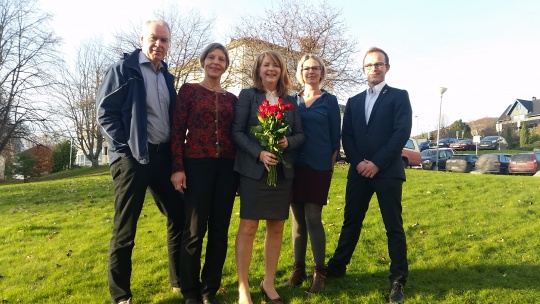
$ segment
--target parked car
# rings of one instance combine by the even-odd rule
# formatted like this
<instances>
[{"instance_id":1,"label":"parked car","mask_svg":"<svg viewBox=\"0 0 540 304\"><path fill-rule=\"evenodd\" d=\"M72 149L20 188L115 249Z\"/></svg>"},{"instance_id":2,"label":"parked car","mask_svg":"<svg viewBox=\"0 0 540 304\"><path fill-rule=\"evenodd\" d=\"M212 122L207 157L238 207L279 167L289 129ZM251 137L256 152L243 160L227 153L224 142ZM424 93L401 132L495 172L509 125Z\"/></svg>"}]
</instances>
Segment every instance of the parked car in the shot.
<instances>
[{"instance_id":1,"label":"parked car","mask_svg":"<svg viewBox=\"0 0 540 304\"><path fill-rule=\"evenodd\" d=\"M437 149L428 149L421 152L422 169L427 170L435 170L436 166L437 158ZM454 153L452 149L446 148L438 148L439 156L439 163L438 170L445 170L446 166L446 161L452 157Z\"/></svg>"},{"instance_id":2,"label":"parked car","mask_svg":"<svg viewBox=\"0 0 540 304\"><path fill-rule=\"evenodd\" d=\"M420 150L418 145L415 139L411 138L407 141L407 142L405 146L402 150L402 158L403 164L405 168L408 167L420 166L421 162Z\"/></svg>"},{"instance_id":3,"label":"parked car","mask_svg":"<svg viewBox=\"0 0 540 304\"><path fill-rule=\"evenodd\" d=\"M508 166L512 155L507 154L493 153L487 153L489 154L484 154L480 156L476 162L475 171L483 173L508 174Z\"/></svg>"},{"instance_id":4,"label":"parked car","mask_svg":"<svg viewBox=\"0 0 540 304\"><path fill-rule=\"evenodd\" d=\"M522 153L518 153L512 156L509 165L508 170L510 174L527 174L534 175L538 171L540 171L540 152L524 152Z\"/></svg>"},{"instance_id":5,"label":"parked car","mask_svg":"<svg viewBox=\"0 0 540 304\"><path fill-rule=\"evenodd\" d=\"M470 139L462 139L464 140L459 140L458 142L450 144L450 146L449 147L454 150L467 151L477 150L476 149L476 144Z\"/></svg>"},{"instance_id":6,"label":"parked car","mask_svg":"<svg viewBox=\"0 0 540 304\"><path fill-rule=\"evenodd\" d=\"M487 136L482 139L478 145L478 149L481 150L489 150L506 149L508 148L508 144L504 137L500 136Z\"/></svg>"},{"instance_id":7,"label":"parked car","mask_svg":"<svg viewBox=\"0 0 540 304\"><path fill-rule=\"evenodd\" d=\"M435 146L436 144L433 142L427 141L423 141L425 142L421 142L417 145L419 145L420 152L424 151L425 150Z\"/></svg>"},{"instance_id":8,"label":"parked car","mask_svg":"<svg viewBox=\"0 0 540 304\"><path fill-rule=\"evenodd\" d=\"M451 158L446 161L446 171L457 172L469 173L475 169L475 164L479 156L475 154L454 154Z\"/></svg>"},{"instance_id":9,"label":"parked car","mask_svg":"<svg viewBox=\"0 0 540 304\"><path fill-rule=\"evenodd\" d=\"M438 142L439 148L449 148L450 144L458 142L459 141L455 138L442 138L441 140L440 138Z\"/></svg>"},{"instance_id":10,"label":"parked car","mask_svg":"<svg viewBox=\"0 0 540 304\"><path fill-rule=\"evenodd\" d=\"M418 144L415 139L409 138L405 146L402 150L402 159L404 167L408 167L419 166L421 165L421 161L420 152ZM345 162L347 163L349 162L345 153L343 149L341 149L337 157L337 161Z\"/></svg>"}]
</instances>

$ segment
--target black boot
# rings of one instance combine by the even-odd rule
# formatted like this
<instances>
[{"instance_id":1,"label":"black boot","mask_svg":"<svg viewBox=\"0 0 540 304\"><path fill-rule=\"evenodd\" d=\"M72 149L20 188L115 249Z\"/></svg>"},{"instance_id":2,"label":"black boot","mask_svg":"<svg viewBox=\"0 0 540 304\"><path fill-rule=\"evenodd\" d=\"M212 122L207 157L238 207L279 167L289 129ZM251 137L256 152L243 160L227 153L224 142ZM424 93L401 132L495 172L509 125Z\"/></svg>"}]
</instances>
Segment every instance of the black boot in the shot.
<instances>
[{"instance_id":1,"label":"black boot","mask_svg":"<svg viewBox=\"0 0 540 304\"><path fill-rule=\"evenodd\" d=\"M295 286L300 286L307 277L305 269L305 263L295 263L294 266L291 276L287 282L284 285L296 287Z\"/></svg>"}]
</instances>

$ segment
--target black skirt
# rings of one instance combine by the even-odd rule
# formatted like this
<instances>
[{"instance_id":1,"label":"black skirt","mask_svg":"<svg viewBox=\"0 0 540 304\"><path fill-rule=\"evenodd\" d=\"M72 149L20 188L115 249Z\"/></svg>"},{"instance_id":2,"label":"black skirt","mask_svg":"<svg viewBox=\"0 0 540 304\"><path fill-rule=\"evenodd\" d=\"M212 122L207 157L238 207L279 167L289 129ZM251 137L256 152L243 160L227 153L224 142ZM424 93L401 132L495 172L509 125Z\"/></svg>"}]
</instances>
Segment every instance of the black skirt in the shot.
<instances>
[{"instance_id":1,"label":"black skirt","mask_svg":"<svg viewBox=\"0 0 540 304\"><path fill-rule=\"evenodd\" d=\"M329 189L332 177L332 171L317 171L305 166L295 168L295 176L293 186L293 196L292 203L312 203L326 205L327 203Z\"/></svg>"},{"instance_id":2,"label":"black skirt","mask_svg":"<svg viewBox=\"0 0 540 304\"><path fill-rule=\"evenodd\" d=\"M293 180L284 178L282 165L277 165L277 183L276 187L267 185L267 170L260 179L253 179L240 174L240 185L239 189L240 195L240 219L267 220L284 220L288 219L289 213L289 207L291 196L291 192Z\"/></svg>"}]
</instances>

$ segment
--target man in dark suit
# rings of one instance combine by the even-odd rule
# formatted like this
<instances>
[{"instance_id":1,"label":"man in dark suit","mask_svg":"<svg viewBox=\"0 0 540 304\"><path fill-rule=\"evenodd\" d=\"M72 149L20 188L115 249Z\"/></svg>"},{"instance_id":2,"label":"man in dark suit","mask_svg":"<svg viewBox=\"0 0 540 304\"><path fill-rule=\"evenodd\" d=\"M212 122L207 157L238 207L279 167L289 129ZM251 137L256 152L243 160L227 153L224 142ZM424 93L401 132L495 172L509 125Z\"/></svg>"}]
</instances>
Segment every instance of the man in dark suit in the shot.
<instances>
[{"instance_id":1,"label":"man in dark suit","mask_svg":"<svg viewBox=\"0 0 540 304\"><path fill-rule=\"evenodd\" d=\"M363 221L373 194L377 196L388 240L388 248L391 261L389 278L391 287L388 301L392 303L402 303L404 299L404 287L408 274L407 250L405 233L403 228L401 199L402 195L402 184L405 180L405 173L401 158L401 152L410 135L412 123L412 111L407 91L389 87L385 81L385 75L390 69L388 55L380 48L371 48L366 53L363 64L363 71L367 78L369 89L349 99L344 114L342 132L342 143L350 165L346 190L346 199L343 224L337 248L328 265L328 276L344 276L358 241Z\"/></svg>"}]
</instances>

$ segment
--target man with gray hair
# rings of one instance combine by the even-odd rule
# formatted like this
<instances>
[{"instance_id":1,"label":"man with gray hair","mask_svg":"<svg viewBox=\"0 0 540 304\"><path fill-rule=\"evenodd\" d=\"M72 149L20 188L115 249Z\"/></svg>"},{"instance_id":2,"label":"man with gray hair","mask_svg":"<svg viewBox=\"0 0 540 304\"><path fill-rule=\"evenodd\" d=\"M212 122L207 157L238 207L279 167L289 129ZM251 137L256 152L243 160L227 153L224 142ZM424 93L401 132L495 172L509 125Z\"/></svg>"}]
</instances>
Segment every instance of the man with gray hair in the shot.
<instances>
[{"instance_id":1,"label":"man with gray hair","mask_svg":"<svg viewBox=\"0 0 540 304\"><path fill-rule=\"evenodd\" d=\"M170 180L171 170L170 123L175 104L176 94L174 87L174 77L167 71L167 66L163 60L168 51L170 39L170 28L166 22L161 20L151 20L144 23L140 39L142 47L127 55L108 69L98 91L96 99L97 107L97 117L101 132L107 141L110 171L114 182L115 194L113 230L109 250L108 280L112 303L132 303L132 293L130 287L132 264L131 260L137 224L143 205L148 187L159 210L167 219L167 237L170 283L174 291L180 291L180 271L179 262L181 242L184 225L184 207L183 198L179 192L175 190Z\"/></svg>"}]
</instances>

